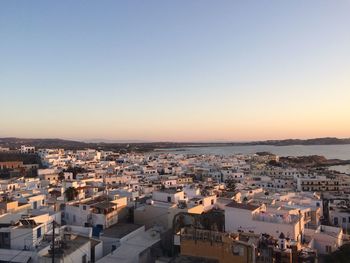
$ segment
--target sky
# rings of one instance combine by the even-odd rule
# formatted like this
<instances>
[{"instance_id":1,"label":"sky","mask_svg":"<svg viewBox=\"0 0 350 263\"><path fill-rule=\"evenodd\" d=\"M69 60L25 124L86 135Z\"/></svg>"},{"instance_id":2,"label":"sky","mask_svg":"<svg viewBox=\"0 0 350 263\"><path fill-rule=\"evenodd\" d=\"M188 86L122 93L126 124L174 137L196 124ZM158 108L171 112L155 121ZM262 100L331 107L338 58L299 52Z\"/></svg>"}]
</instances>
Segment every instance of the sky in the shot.
<instances>
[{"instance_id":1,"label":"sky","mask_svg":"<svg viewBox=\"0 0 350 263\"><path fill-rule=\"evenodd\" d=\"M339 137L350 137L350 0L236 1L179 0L119 1L23 1L0 1L0 137L48 138L165 141L241 141L292 138Z\"/></svg>"}]
</instances>

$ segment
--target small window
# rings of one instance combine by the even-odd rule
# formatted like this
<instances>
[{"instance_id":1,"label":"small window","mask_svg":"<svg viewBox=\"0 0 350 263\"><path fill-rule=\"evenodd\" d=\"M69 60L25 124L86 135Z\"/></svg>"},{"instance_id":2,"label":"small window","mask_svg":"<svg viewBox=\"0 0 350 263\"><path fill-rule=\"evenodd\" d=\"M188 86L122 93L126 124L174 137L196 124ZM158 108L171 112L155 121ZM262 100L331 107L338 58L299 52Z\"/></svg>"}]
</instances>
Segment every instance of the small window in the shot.
<instances>
[{"instance_id":1,"label":"small window","mask_svg":"<svg viewBox=\"0 0 350 263\"><path fill-rule=\"evenodd\" d=\"M338 218L336 216L334 219L334 225L337 226L338 224Z\"/></svg>"},{"instance_id":2,"label":"small window","mask_svg":"<svg viewBox=\"0 0 350 263\"><path fill-rule=\"evenodd\" d=\"M167 198L167 202L171 202L171 196L168 196Z\"/></svg>"},{"instance_id":3,"label":"small window","mask_svg":"<svg viewBox=\"0 0 350 263\"><path fill-rule=\"evenodd\" d=\"M37 229L37 238L41 237L41 227Z\"/></svg>"}]
</instances>

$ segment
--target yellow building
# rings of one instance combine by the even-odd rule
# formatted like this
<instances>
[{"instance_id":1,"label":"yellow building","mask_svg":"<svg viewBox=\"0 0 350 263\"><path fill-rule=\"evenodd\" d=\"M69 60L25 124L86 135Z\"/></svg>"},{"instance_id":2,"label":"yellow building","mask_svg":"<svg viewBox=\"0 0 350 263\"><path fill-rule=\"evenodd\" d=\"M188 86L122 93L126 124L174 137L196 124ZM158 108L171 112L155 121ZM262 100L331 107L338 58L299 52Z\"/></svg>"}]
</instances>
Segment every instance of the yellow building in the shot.
<instances>
[{"instance_id":1,"label":"yellow building","mask_svg":"<svg viewBox=\"0 0 350 263\"><path fill-rule=\"evenodd\" d=\"M215 260L221 263L246 263L255 262L255 255L256 251L253 244L259 239L252 234L253 239L248 242L240 240L239 235L230 235L227 233L206 230L202 230L191 228L184 228L181 230L180 243L181 255L185 256L209 259Z\"/></svg>"},{"instance_id":2,"label":"yellow building","mask_svg":"<svg viewBox=\"0 0 350 263\"><path fill-rule=\"evenodd\" d=\"M193 178L191 177L182 177L175 179L177 180L177 184L189 184L193 183Z\"/></svg>"}]
</instances>

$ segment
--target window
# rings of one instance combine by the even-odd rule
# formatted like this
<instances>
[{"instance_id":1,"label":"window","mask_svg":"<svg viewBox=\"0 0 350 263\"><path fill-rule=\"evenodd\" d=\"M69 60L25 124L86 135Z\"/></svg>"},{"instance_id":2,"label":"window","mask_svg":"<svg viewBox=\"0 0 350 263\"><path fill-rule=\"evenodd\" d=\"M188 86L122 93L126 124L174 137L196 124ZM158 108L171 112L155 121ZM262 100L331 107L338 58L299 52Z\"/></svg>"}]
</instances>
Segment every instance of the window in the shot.
<instances>
[{"instance_id":1,"label":"window","mask_svg":"<svg viewBox=\"0 0 350 263\"><path fill-rule=\"evenodd\" d=\"M82 263L86 263L87 261L87 255L83 255L82 258Z\"/></svg>"},{"instance_id":2,"label":"window","mask_svg":"<svg viewBox=\"0 0 350 263\"><path fill-rule=\"evenodd\" d=\"M83 209L84 210L86 210L86 206L84 204Z\"/></svg>"},{"instance_id":3,"label":"window","mask_svg":"<svg viewBox=\"0 0 350 263\"><path fill-rule=\"evenodd\" d=\"M37 238L41 237L41 228L40 226L37 230Z\"/></svg>"},{"instance_id":4,"label":"window","mask_svg":"<svg viewBox=\"0 0 350 263\"><path fill-rule=\"evenodd\" d=\"M168 196L167 198L167 202L171 202L171 196Z\"/></svg>"},{"instance_id":5,"label":"window","mask_svg":"<svg viewBox=\"0 0 350 263\"><path fill-rule=\"evenodd\" d=\"M214 199L211 200L211 205L214 205Z\"/></svg>"},{"instance_id":6,"label":"window","mask_svg":"<svg viewBox=\"0 0 350 263\"><path fill-rule=\"evenodd\" d=\"M336 216L334 219L334 225L336 225L337 227L338 223L338 218Z\"/></svg>"},{"instance_id":7,"label":"window","mask_svg":"<svg viewBox=\"0 0 350 263\"><path fill-rule=\"evenodd\" d=\"M115 251L117 247L115 246L117 245L112 245L112 249L111 250L112 252Z\"/></svg>"},{"instance_id":8,"label":"window","mask_svg":"<svg viewBox=\"0 0 350 263\"><path fill-rule=\"evenodd\" d=\"M76 217L77 216L73 215L73 222L76 222Z\"/></svg>"},{"instance_id":9,"label":"window","mask_svg":"<svg viewBox=\"0 0 350 263\"><path fill-rule=\"evenodd\" d=\"M343 224L344 223L346 223L346 218L344 216L342 219Z\"/></svg>"}]
</instances>

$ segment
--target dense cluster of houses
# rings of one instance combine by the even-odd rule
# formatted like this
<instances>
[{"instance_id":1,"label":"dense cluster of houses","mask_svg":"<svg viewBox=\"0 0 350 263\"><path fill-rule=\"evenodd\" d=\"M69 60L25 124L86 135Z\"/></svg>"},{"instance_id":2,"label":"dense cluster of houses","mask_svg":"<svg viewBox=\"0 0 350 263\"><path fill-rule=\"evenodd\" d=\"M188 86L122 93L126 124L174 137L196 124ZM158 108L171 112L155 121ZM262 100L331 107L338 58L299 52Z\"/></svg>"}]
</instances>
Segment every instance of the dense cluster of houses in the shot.
<instances>
[{"instance_id":1,"label":"dense cluster of houses","mask_svg":"<svg viewBox=\"0 0 350 263\"><path fill-rule=\"evenodd\" d=\"M333 252L349 240L350 220L350 176L343 174L335 174L326 170L317 170L275 166L269 164L270 160L278 161L278 155L246 155L238 154L229 156L181 154L174 152L130 153L122 154L91 149L74 151L61 149L37 149L24 145L19 151L24 154L36 154L40 156L42 166L30 166L37 169L37 177L16 176L0 180L0 262L61 262L189 262L192 258L217 262L315 262L323 256ZM0 162L0 169L21 169L25 166L20 162Z\"/></svg>"}]
</instances>

